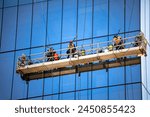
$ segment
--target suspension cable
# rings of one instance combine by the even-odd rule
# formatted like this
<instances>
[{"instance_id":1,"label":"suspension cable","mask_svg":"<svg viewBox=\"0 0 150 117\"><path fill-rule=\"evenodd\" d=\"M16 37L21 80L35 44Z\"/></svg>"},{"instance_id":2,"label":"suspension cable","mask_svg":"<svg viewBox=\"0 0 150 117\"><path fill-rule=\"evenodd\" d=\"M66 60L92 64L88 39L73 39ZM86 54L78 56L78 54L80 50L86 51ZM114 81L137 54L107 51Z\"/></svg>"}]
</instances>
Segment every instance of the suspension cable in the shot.
<instances>
[{"instance_id":1,"label":"suspension cable","mask_svg":"<svg viewBox=\"0 0 150 117\"><path fill-rule=\"evenodd\" d=\"M131 13L129 20L129 25L128 30L129 32L131 24L133 12L135 4L135 0L133 0L132 8Z\"/></svg>"},{"instance_id":2,"label":"suspension cable","mask_svg":"<svg viewBox=\"0 0 150 117\"><path fill-rule=\"evenodd\" d=\"M86 15L87 9L87 0L85 0L85 4L84 15L84 19L83 32L83 41L82 45L84 45L85 32L86 31L85 26L86 28L86 19L87 15L86 17L87 13Z\"/></svg>"}]
</instances>

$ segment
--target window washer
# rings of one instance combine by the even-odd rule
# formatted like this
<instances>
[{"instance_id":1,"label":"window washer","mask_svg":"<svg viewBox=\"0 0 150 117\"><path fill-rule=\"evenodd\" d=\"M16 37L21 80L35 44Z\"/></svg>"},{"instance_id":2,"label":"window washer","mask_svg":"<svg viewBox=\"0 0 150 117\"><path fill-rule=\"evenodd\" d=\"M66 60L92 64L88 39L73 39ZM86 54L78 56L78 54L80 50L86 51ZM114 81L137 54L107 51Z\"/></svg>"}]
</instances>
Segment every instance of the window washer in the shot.
<instances>
[{"instance_id":1,"label":"window washer","mask_svg":"<svg viewBox=\"0 0 150 117\"><path fill-rule=\"evenodd\" d=\"M144 33L142 32L140 32L139 35L136 36L135 39L134 47L141 46L146 47L147 43L148 44L144 36ZM146 52L144 51L142 51L142 54L146 54L144 55L147 56ZM146 51L146 48L145 49Z\"/></svg>"},{"instance_id":2,"label":"window washer","mask_svg":"<svg viewBox=\"0 0 150 117\"><path fill-rule=\"evenodd\" d=\"M74 57L74 54L76 50L75 46L72 40L71 40L68 46L68 49L66 53L68 54L68 57L67 58L71 57L70 56Z\"/></svg>"},{"instance_id":3,"label":"window washer","mask_svg":"<svg viewBox=\"0 0 150 117\"><path fill-rule=\"evenodd\" d=\"M121 36L114 36L113 39L114 45L116 49L116 50L123 49L124 49L123 42Z\"/></svg>"},{"instance_id":4,"label":"window washer","mask_svg":"<svg viewBox=\"0 0 150 117\"><path fill-rule=\"evenodd\" d=\"M50 48L46 54L47 60L48 61L54 61L54 49L52 48Z\"/></svg>"},{"instance_id":5,"label":"window washer","mask_svg":"<svg viewBox=\"0 0 150 117\"><path fill-rule=\"evenodd\" d=\"M27 62L26 57L26 55L24 54L22 54L22 56L18 58L18 67L24 67L26 64L26 60Z\"/></svg>"},{"instance_id":6,"label":"window washer","mask_svg":"<svg viewBox=\"0 0 150 117\"><path fill-rule=\"evenodd\" d=\"M144 36L143 32L140 32L139 35L136 36L135 39L134 47L141 46L142 41L144 40ZM144 43L147 44L146 40L145 39Z\"/></svg>"}]
</instances>

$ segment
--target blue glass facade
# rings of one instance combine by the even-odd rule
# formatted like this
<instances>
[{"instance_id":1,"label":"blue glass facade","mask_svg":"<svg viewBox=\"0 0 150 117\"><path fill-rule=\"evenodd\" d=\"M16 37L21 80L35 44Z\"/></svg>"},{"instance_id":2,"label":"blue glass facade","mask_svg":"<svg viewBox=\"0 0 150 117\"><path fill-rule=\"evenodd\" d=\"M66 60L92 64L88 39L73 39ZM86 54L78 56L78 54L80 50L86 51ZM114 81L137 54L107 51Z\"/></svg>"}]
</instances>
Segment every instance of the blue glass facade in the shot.
<instances>
[{"instance_id":1,"label":"blue glass facade","mask_svg":"<svg viewBox=\"0 0 150 117\"><path fill-rule=\"evenodd\" d=\"M0 99L27 99L60 100L126 100L142 99L141 65L140 64L99 70L93 71L91 65L91 71L81 73L80 75L76 74L66 75L37 80L33 80L27 83L21 79L19 74L16 73L16 68L17 58L24 53L28 55L46 51L48 47L53 47L55 49L59 49L66 48L70 40L72 40L76 35L77 39L74 43L78 46L97 42L101 42L111 40L114 35L119 33L122 37L134 36L140 32L140 0L0 0L0 70Z\"/></svg>"}]
</instances>

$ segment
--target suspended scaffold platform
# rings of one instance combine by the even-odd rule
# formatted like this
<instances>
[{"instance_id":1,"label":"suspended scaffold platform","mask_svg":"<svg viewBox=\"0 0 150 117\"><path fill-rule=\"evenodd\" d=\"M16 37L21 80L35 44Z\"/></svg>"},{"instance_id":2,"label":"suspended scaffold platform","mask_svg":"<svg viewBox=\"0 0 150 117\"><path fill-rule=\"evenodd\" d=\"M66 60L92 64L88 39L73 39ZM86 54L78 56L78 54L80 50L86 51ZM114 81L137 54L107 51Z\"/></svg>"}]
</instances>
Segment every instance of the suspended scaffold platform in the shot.
<instances>
[{"instance_id":1,"label":"suspended scaffold platform","mask_svg":"<svg viewBox=\"0 0 150 117\"><path fill-rule=\"evenodd\" d=\"M144 36L142 32L139 35L122 39L122 43L117 45L113 43L115 42L113 41L109 41L79 46L75 47L75 52L66 54L67 48L59 50L55 50L55 54L56 52L59 56L59 59L54 59L55 56L49 57L47 56L47 52L41 53L36 54L28 56L28 57L24 55L24 56L19 57L18 64L16 71L16 72L20 74L23 79L24 80L28 81L29 80L39 79L41 78L52 77L69 74L77 73L95 70L123 66L138 64L140 63L140 56L145 55L146 55L146 49L147 41ZM42 57L38 58L35 57L37 56L39 57L39 55Z\"/></svg>"}]
</instances>

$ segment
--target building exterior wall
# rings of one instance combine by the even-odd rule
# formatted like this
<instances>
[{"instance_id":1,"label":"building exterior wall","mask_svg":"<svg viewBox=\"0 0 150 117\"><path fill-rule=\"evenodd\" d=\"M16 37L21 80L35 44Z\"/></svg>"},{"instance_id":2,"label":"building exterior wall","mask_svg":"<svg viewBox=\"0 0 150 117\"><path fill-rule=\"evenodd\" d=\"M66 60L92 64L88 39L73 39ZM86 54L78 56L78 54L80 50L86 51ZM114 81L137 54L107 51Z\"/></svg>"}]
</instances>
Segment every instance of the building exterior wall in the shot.
<instances>
[{"instance_id":1,"label":"building exterior wall","mask_svg":"<svg viewBox=\"0 0 150 117\"><path fill-rule=\"evenodd\" d=\"M74 74L54 77L45 79L43 78L39 80L34 80L27 83L21 79L20 75L16 73L16 65L18 57L23 53L27 55L48 51L46 50L52 46L55 50L58 49L66 48L70 40L77 36L77 40L74 41L76 46L112 40L113 36L119 33L122 37L135 36L140 32L140 0L12 0L0 0L0 99L23 99L21 100L28 99L32 100L36 99L51 100L66 100L70 99L75 100L79 100L83 99L88 100L115 100L142 99L142 94L141 70L141 66L140 64L128 66L123 66L114 68L92 71L92 65L91 67L91 71L82 73L79 76L78 73ZM148 83L142 86L148 87ZM145 84L144 77L143 80L143 84ZM30 58L34 60L34 57Z\"/></svg>"},{"instance_id":2,"label":"building exterior wall","mask_svg":"<svg viewBox=\"0 0 150 117\"><path fill-rule=\"evenodd\" d=\"M149 78L150 74L150 46L148 43L147 48L147 55L146 57L142 57L141 62L142 82L142 95L143 99L150 99L150 76ZM144 32L146 38L149 44L150 42L150 1L148 0L141 0L141 31Z\"/></svg>"}]
</instances>

